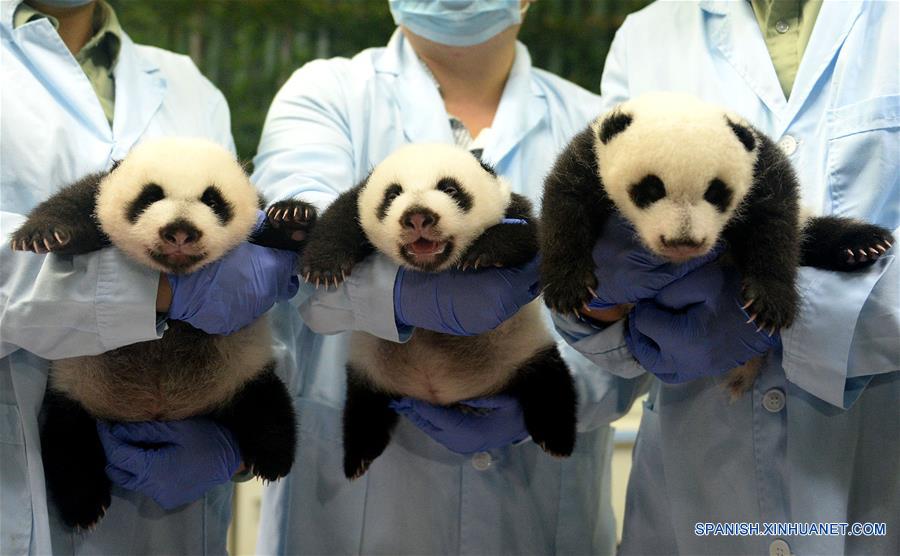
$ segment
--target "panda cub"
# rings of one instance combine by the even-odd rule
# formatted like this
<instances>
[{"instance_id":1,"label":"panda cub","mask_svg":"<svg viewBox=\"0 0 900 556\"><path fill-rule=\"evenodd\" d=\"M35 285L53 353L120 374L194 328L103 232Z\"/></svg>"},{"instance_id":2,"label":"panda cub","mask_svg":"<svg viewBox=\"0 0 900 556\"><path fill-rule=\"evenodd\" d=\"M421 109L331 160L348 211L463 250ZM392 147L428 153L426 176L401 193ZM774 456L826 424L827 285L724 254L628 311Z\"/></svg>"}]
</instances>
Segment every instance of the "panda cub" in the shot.
<instances>
[{"instance_id":1,"label":"panda cub","mask_svg":"<svg viewBox=\"0 0 900 556\"><path fill-rule=\"evenodd\" d=\"M507 183L465 149L447 145L408 145L397 150L378 165L363 182L343 194L321 215L304 251L301 273L307 281L337 285L352 271L353 266L377 250L407 269L427 272L496 266L518 266L531 260L537 253L537 232L529 200L511 192ZM442 405L503 392L512 395L521 403L527 430L538 445L554 456L569 456L574 448L577 400L573 380L544 321L539 301L534 301L494 330L477 336L454 336L417 328L407 343L392 343L361 332L353 333L347 370L347 393L343 416L344 472L350 480L361 476L386 447L398 417L388 404L403 395ZM501 224L504 217L524 220L525 224Z\"/></svg>"},{"instance_id":2,"label":"panda cub","mask_svg":"<svg viewBox=\"0 0 900 556\"><path fill-rule=\"evenodd\" d=\"M237 439L243 460L256 475L270 481L286 475L292 466L295 449L295 420L290 395L275 373L268 322L264 318L229 336L209 335L184 322L170 321L161 339L125 346L102 354L53 361L44 403L45 419L41 430L42 456L49 493L67 525L86 529L97 523L110 503L110 482L105 473L106 458L95 427L96 419L115 421L173 420L206 414L228 427ZM216 260L249 237L256 224L260 200L246 173L231 153L206 139L166 138L142 142L108 173L93 174L63 189L33 210L24 225L11 235L12 249L72 256L114 245L139 263L164 273L188 274ZM268 221L251 239L259 244L298 250L315 214L311 207L291 200L271 207Z\"/></svg>"},{"instance_id":3,"label":"panda cub","mask_svg":"<svg viewBox=\"0 0 900 556\"><path fill-rule=\"evenodd\" d=\"M704 255L720 241L724 244L723 260L735 266L742 277L744 301L750 320L771 333L792 324L800 306L796 285L797 267L803 265L848 272L870 265L891 247L892 233L880 227L837 216L801 218L798 181L788 159L769 138L736 115L688 95L676 93L651 93L624 103L594 121L571 141L546 179L542 208L541 275L545 304L559 313L572 313L591 301L597 286L591 252L609 216L616 212L630 222L645 246L660 258L679 263ZM727 385L735 397L749 389L759 369L759 359L731 373Z\"/></svg>"}]
</instances>

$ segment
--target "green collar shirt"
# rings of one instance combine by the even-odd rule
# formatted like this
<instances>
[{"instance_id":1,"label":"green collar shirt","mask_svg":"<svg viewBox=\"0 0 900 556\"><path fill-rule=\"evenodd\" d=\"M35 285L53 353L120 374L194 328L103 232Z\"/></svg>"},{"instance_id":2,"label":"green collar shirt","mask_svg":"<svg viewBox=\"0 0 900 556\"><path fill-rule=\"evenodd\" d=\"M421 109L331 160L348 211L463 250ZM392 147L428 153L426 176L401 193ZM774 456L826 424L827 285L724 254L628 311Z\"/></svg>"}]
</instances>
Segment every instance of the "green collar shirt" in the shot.
<instances>
[{"instance_id":1,"label":"green collar shirt","mask_svg":"<svg viewBox=\"0 0 900 556\"><path fill-rule=\"evenodd\" d=\"M803 54L808 43L823 0L751 0L751 4L762 33L786 100L789 97Z\"/></svg>"},{"instance_id":2,"label":"green collar shirt","mask_svg":"<svg viewBox=\"0 0 900 556\"><path fill-rule=\"evenodd\" d=\"M115 92L115 83L112 71L119 53L124 33L113 9L105 1L101 0L95 6L93 21L93 33L90 39L74 57L81 67L92 86L102 107L107 120L112 123L114 114ZM23 2L16 8L12 25L16 28L38 19L47 18L57 30L60 24L57 19L41 12Z\"/></svg>"}]
</instances>

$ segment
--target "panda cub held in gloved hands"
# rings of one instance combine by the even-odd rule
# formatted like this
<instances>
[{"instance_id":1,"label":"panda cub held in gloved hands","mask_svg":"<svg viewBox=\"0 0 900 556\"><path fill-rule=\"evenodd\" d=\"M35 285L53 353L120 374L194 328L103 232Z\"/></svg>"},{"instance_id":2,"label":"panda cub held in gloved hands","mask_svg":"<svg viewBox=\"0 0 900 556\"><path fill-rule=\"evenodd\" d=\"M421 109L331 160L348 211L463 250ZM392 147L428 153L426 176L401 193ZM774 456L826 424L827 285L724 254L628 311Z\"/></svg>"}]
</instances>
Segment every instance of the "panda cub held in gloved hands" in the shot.
<instances>
[{"instance_id":1,"label":"panda cub held in gloved hands","mask_svg":"<svg viewBox=\"0 0 900 556\"><path fill-rule=\"evenodd\" d=\"M161 339L129 345L98 355L53 361L44 403L45 420L41 430L42 456L49 494L68 526L89 528L101 518L110 503L110 482L105 473L106 460L94 419L118 421L175 420L206 414L228 428L237 440L244 462L255 475L270 481L286 475L292 466L295 449L295 419L291 399L282 381L275 375L268 322L264 317L229 336L210 335L184 322L170 320ZM259 244L298 251L315 216L314 208L294 200L274 204L267 222L250 237L257 223L260 198L233 154L206 139L162 138L142 142L108 173L93 174L63 189L30 212L27 222L11 236L12 249L67 256L91 252L112 245L139 263L164 273L188 274L216 260L248 238Z\"/></svg>"},{"instance_id":2,"label":"panda cub held in gloved hands","mask_svg":"<svg viewBox=\"0 0 900 556\"><path fill-rule=\"evenodd\" d=\"M797 267L803 265L838 271L851 271L869 266L891 247L892 234L879 226L833 216L801 217L798 182L789 160L769 138L736 115L682 93L650 93L624 103L594 121L571 141L546 179L541 218L542 283L545 303L553 310L567 315L579 310L592 300L597 287L592 250L611 214L618 213L630 223L646 248L662 259L679 263L704 255L722 241L724 263L733 265L742 276L743 304L750 322L771 333L791 325L800 307L796 285ZM729 373L727 386L735 398L750 388L762 362L759 358Z\"/></svg>"},{"instance_id":3,"label":"panda cub held in gloved hands","mask_svg":"<svg viewBox=\"0 0 900 556\"><path fill-rule=\"evenodd\" d=\"M537 253L537 228L527 198L511 193L507 183L465 149L447 145L411 145L400 148L381 162L363 182L340 196L320 217L304 252L301 274L309 282L338 285L357 263L377 250L410 270L439 273L448 269L520 265L530 261ZM536 443L553 456L570 456L575 440L577 398L571 376L545 324L540 301L536 299L494 330L477 336L455 336L417 328L406 343L393 343L358 331L352 335L347 373L347 392L343 418L344 470L347 478L359 478L386 447L399 416L388 406L392 399L407 396L446 406L472 398L507 393L515 397L522 406L526 428ZM504 217L524 220L526 224L502 224Z\"/></svg>"}]
</instances>

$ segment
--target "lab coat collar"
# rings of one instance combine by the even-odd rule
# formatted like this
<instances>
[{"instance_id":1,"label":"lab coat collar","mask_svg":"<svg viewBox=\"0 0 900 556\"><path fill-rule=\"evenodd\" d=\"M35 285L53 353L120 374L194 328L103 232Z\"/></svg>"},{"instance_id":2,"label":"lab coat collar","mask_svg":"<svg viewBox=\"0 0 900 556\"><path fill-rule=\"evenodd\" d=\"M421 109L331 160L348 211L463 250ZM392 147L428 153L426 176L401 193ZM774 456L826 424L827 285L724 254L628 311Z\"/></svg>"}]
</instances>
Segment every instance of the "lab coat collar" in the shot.
<instances>
[{"instance_id":1,"label":"lab coat collar","mask_svg":"<svg viewBox=\"0 0 900 556\"><path fill-rule=\"evenodd\" d=\"M396 75L395 93L405 134L409 142L433 142L454 143L445 107L439 93L432 80L423 68L417 54L398 28L391 38L385 50L375 64L376 72ZM517 42L515 59L491 128L493 136L485 147L483 159L497 165L545 115L547 105L542 101L543 93L533 82L531 60L526 47Z\"/></svg>"},{"instance_id":2,"label":"lab coat collar","mask_svg":"<svg viewBox=\"0 0 900 556\"><path fill-rule=\"evenodd\" d=\"M799 112L818 81L837 55L851 29L862 12L863 4L862 0L845 0L840 2L823 2L797 72L789 101L789 111L793 117Z\"/></svg>"},{"instance_id":3,"label":"lab coat collar","mask_svg":"<svg viewBox=\"0 0 900 556\"><path fill-rule=\"evenodd\" d=\"M139 49L126 34L123 38L120 54L113 72L116 83L116 96L113 123L113 135L115 146L112 155L115 160L121 159L143 134L162 104L167 88L166 80L156 65L141 55Z\"/></svg>"},{"instance_id":4,"label":"lab coat collar","mask_svg":"<svg viewBox=\"0 0 900 556\"><path fill-rule=\"evenodd\" d=\"M710 37L712 42L775 116L776 128L773 135L779 136L785 132L802 108L817 82L832 62L862 10L863 0L847 0L839 2L824 2L818 15L808 44L802 58L789 99L785 99L768 50L749 2L728 2L713 0L705 0L700 3L701 8L710 15Z\"/></svg>"},{"instance_id":5,"label":"lab coat collar","mask_svg":"<svg viewBox=\"0 0 900 556\"><path fill-rule=\"evenodd\" d=\"M708 32L711 43L734 68L747 84L775 116L778 121L782 121L787 104L762 34L749 2L704 1L699 5L708 15Z\"/></svg>"},{"instance_id":6,"label":"lab coat collar","mask_svg":"<svg viewBox=\"0 0 900 556\"><path fill-rule=\"evenodd\" d=\"M10 29L13 29L13 18L17 7L23 0L0 0L0 23Z\"/></svg>"}]
</instances>

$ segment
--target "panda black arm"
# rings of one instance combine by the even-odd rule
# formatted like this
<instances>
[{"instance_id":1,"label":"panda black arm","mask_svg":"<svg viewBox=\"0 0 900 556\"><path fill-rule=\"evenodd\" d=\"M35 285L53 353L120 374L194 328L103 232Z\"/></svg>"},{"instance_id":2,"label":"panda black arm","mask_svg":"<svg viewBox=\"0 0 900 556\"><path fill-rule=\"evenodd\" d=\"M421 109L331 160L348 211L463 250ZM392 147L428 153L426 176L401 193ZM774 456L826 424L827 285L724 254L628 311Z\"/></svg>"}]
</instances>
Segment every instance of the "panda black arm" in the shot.
<instances>
[{"instance_id":1,"label":"panda black arm","mask_svg":"<svg viewBox=\"0 0 900 556\"><path fill-rule=\"evenodd\" d=\"M476 240L469 247L459 260L460 268L495 266L502 267L519 266L531 260L537 253L537 226L530 201L524 196L513 193L504 218L524 220L524 224L512 223L495 225L489 228Z\"/></svg>"},{"instance_id":2,"label":"panda black arm","mask_svg":"<svg viewBox=\"0 0 900 556\"><path fill-rule=\"evenodd\" d=\"M590 291L597 287L592 251L607 219L614 209L600 181L594 148L595 134L589 126L574 138L559 157L545 182L541 213L539 238L542 260L540 271L544 300L548 307L560 313L569 313L578 310L594 296Z\"/></svg>"},{"instance_id":3,"label":"panda black arm","mask_svg":"<svg viewBox=\"0 0 900 556\"><path fill-rule=\"evenodd\" d=\"M108 237L101 231L94 216L96 200L100 182L107 173L98 173L87 176L76 182L65 187L32 210L26 222L10 236L12 250L29 251L40 253L51 252L66 255L82 254L98 250L111 244Z\"/></svg>"},{"instance_id":4,"label":"panda black arm","mask_svg":"<svg viewBox=\"0 0 900 556\"><path fill-rule=\"evenodd\" d=\"M249 240L252 243L263 246L300 252L303 248L310 232L315 223L317 215L316 208L312 205L299 200L290 199L273 203L266 211L266 219L261 228L253 233Z\"/></svg>"},{"instance_id":5,"label":"panda black arm","mask_svg":"<svg viewBox=\"0 0 900 556\"><path fill-rule=\"evenodd\" d=\"M755 323L765 329L778 329L790 326L799 310L799 298L796 288L796 276L800 258L798 182L789 161L770 139L758 132L759 150L751 190L743 200L739 215L725 229L723 235L728 245L728 252L742 277L745 301L752 303L746 311L751 315L756 315Z\"/></svg>"},{"instance_id":6,"label":"panda black arm","mask_svg":"<svg viewBox=\"0 0 900 556\"><path fill-rule=\"evenodd\" d=\"M310 235L303 253L301 268L301 275L307 282L338 285L351 271L354 266L374 252L374 248L367 239L358 218L358 198L365 181L340 195L323 213L318 219Z\"/></svg>"}]
</instances>

